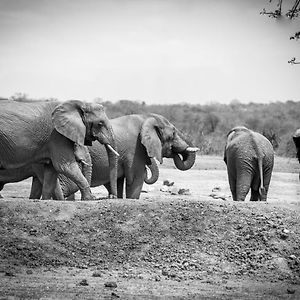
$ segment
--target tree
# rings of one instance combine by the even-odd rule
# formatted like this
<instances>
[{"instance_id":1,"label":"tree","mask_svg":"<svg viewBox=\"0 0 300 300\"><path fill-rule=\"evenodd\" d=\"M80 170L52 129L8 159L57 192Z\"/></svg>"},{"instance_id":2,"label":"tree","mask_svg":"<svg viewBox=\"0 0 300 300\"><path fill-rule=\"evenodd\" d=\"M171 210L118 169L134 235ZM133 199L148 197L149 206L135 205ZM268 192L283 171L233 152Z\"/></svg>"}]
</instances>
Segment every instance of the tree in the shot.
<instances>
[{"instance_id":1,"label":"tree","mask_svg":"<svg viewBox=\"0 0 300 300\"><path fill-rule=\"evenodd\" d=\"M282 9L282 4L283 0L276 0L278 1L276 6L277 8L271 11L267 12L265 8L259 13L263 15L267 15L270 17L276 18L280 18L284 16L289 18L292 19L299 17L300 9L300 0L295 0L293 5L288 8L283 14ZM290 36L290 40L298 40L300 37L300 31L299 31L294 34L295 35ZM288 62L288 63L293 64L300 64L300 61L297 61L295 57L292 57ZM273 0L269 0L270 3Z\"/></svg>"}]
</instances>

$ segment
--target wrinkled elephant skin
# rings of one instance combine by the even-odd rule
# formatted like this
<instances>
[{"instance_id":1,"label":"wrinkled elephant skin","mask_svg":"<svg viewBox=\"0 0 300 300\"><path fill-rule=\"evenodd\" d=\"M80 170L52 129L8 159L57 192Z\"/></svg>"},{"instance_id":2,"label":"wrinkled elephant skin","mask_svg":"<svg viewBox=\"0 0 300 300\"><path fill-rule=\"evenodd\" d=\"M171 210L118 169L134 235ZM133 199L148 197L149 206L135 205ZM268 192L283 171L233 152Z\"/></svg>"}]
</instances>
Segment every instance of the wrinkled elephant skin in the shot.
<instances>
[{"instance_id":1,"label":"wrinkled elephant skin","mask_svg":"<svg viewBox=\"0 0 300 300\"><path fill-rule=\"evenodd\" d=\"M155 182L158 177L158 170L154 158L162 163L164 157L169 158L173 158L175 166L181 170L187 170L191 168L195 161L197 148L195 148L177 128L161 115L153 114L143 114L139 115L128 115L113 119L111 121L116 140L116 146L120 156L118 162L118 197L123 198L124 180L125 184L126 198L139 198L144 181L151 183ZM97 143L89 147L93 166L91 186L94 187L104 185L109 189L108 183L109 179L108 173L109 167L107 156L104 146ZM68 196L76 191L76 186L64 178L60 178L61 185L65 196ZM150 180L145 178L146 170L146 166L150 167L153 174Z\"/></svg>"},{"instance_id":2,"label":"wrinkled elephant skin","mask_svg":"<svg viewBox=\"0 0 300 300\"><path fill-rule=\"evenodd\" d=\"M274 163L274 153L272 145L267 138L256 132L250 130L245 127L235 127L228 133L227 138L224 155L224 160L227 165L227 170L230 188L232 195L234 201L244 201L251 187L251 197L250 201L266 201Z\"/></svg>"},{"instance_id":3,"label":"wrinkled elephant skin","mask_svg":"<svg viewBox=\"0 0 300 300\"><path fill-rule=\"evenodd\" d=\"M88 181L83 175L78 166L77 160L80 159L80 154L76 149L76 145L80 146L89 145L96 140L104 144L110 144L115 146L115 142L111 125L105 113L102 105L89 103L77 100L71 100L64 102L26 102L4 101L0 101L0 169L4 171L23 169L32 164L42 164L44 172L43 177L43 186L42 195L43 199L49 199L53 195L57 180L58 174L62 174L71 180L76 183L81 192L82 198L86 200L93 199ZM112 186L112 190L116 193L116 174L115 181ZM115 166L111 165L112 174L116 169L117 163L115 159ZM17 174L16 177L21 176Z\"/></svg>"}]
</instances>

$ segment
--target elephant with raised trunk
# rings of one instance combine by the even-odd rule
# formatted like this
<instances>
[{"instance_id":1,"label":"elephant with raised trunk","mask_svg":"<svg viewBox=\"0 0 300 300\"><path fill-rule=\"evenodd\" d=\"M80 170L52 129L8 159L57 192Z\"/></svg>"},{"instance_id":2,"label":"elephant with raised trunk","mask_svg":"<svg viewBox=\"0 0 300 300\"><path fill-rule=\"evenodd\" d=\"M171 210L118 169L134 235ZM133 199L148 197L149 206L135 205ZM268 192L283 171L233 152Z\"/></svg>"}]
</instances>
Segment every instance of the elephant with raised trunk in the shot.
<instances>
[{"instance_id":1,"label":"elephant with raised trunk","mask_svg":"<svg viewBox=\"0 0 300 300\"><path fill-rule=\"evenodd\" d=\"M267 138L258 133L241 126L242 127L236 127L228 132L224 155L224 160L227 166L228 179L232 195L234 201L244 201L251 187L251 197L250 201L266 201L274 163L274 153L272 145Z\"/></svg>"},{"instance_id":2,"label":"elephant with raised trunk","mask_svg":"<svg viewBox=\"0 0 300 300\"><path fill-rule=\"evenodd\" d=\"M79 168L78 162L82 163L82 150L85 145L92 145L92 141L98 140L106 149L108 155L109 167L109 176L111 183L111 191L116 197L117 161L116 153L113 153L115 145L115 140L112 128L109 120L105 113L102 105L93 103L89 103L77 100L72 100L64 102L30 102L32 103L9 101L1 101L0 106L0 175L6 171L14 173L12 169L19 170L29 165L43 165L43 182L42 199L50 199L54 193L57 181L58 174L62 174L74 182L80 190L82 199L87 200L94 199L90 189L89 183Z\"/></svg>"},{"instance_id":3,"label":"elephant with raised trunk","mask_svg":"<svg viewBox=\"0 0 300 300\"><path fill-rule=\"evenodd\" d=\"M155 159L162 163L164 158L172 158L176 167L180 170L189 170L195 163L196 153L199 149L192 146L186 137L172 124L163 116L156 114L134 114L120 117L111 120L112 127L115 135L117 148L120 155L118 162L118 179L117 183L118 191L118 198L123 198L124 180L126 189L126 198L132 198L139 199L144 181L147 183L152 183L156 181L159 175L159 170L156 164ZM109 164L105 150L102 144L94 144L88 148L92 159L93 168L92 172L91 187L103 185L110 191L109 182ZM68 179L60 177L61 185L65 198L77 191L77 187ZM146 178L146 165L153 173L150 178ZM36 194L33 186L32 193Z\"/></svg>"}]
</instances>

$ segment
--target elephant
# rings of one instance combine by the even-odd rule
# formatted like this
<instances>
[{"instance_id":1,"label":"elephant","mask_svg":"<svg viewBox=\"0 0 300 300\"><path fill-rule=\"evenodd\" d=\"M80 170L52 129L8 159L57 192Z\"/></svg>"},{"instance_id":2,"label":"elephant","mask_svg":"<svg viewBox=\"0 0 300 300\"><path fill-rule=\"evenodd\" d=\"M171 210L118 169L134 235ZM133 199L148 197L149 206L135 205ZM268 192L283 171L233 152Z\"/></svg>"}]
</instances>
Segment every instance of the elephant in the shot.
<instances>
[{"instance_id":1,"label":"elephant","mask_svg":"<svg viewBox=\"0 0 300 300\"><path fill-rule=\"evenodd\" d=\"M224 153L224 160L227 166L227 170L230 188L232 195L234 201L244 201L251 187L251 196L250 201L266 201L274 163L274 151L272 145L266 137L243 126L239 126L230 130L227 136L227 140Z\"/></svg>"},{"instance_id":2,"label":"elephant","mask_svg":"<svg viewBox=\"0 0 300 300\"><path fill-rule=\"evenodd\" d=\"M42 194L44 166L41 164L30 164L19 168L6 170L0 170L0 192L4 187L4 185L8 183L19 182L26 179L32 177L31 191L30 192L29 199L40 199ZM73 189L77 189L73 182L68 181L64 175L60 174L59 173L58 178L59 179L58 184L61 187L56 187L53 198L58 199L62 199L68 196L69 192L68 191L67 182ZM159 170L157 164L155 160L151 158L151 164L146 166L149 170L151 172L151 176L149 178L146 170L145 175L144 182L148 184L154 184L158 180L159 174ZM86 155L85 153L85 159L82 165L79 164L80 168L82 169L87 166L87 172L82 171L84 175L90 184L91 183L92 169L92 163L90 154L88 150ZM110 184L106 183L107 190L110 192ZM74 198L70 195L67 200L73 200ZM0 198L2 198L1 193Z\"/></svg>"},{"instance_id":3,"label":"elephant","mask_svg":"<svg viewBox=\"0 0 300 300\"><path fill-rule=\"evenodd\" d=\"M293 135L293 141L295 145L297 151L296 156L300 164L300 129L297 129L295 133ZM299 181L300 179L300 172L299 174Z\"/></svg>"},{"instance_id":4,"label":"elephant","mask_svg":"<svg viewBox=\"0 0 300 300\"><path fill-rule=\"evenodd\" d=\"M86 163L82 160L84 145L92 145L92 142L98 140L105 147L109 163L109 175L111 186L111 192L116 198L117 192L117 157L115 149L115 137L109 120L102 105L95 103L89 103L78 100L71 100L64 102L53 101L49 102L42 101L32 102L17 102L8 100L0 102L0 172L15 172L11 169L19 170L29 165L36 166L43 164L43 174L42 199L50 199L55 192L58 174L62 174L74 182L80 190L82 200L89 200L94 199L90 189L90 185L80 169L78 163Z\"/></svg>"},{"instance_id":5,"label":"elephant","mask_svg":"<svg viewBox=\"0 0 300 300\"><path fill-rule=\"evenodd\" d=\"M110 119L116 140L116 146L120 155L118 162L117 198L123 198L124 188L124 180L126 198L139 199L144 181L149 184L155 182L159 176L159 172L155 159L163 164L163 157L168 158L172 158L176 167L180 170L188 170L193 166L196 158L196 152L200 149L193 146L185 136L171 123L164 117L160 115L151 113L149 114L135 114L122 116L111 120ZM92 161L92 170L91 187L103 185L110 191L109 182L109 164L104 146L98 143L88 146ZM61 175L60 180L62 190L65 197L72 195L78 188L73 182ZM146 179L145 168L149 167L152 173L151 177ZM36 193L34 185L30 194Z\"/></svg>"},{"instance_id":6,"label":"elephant","mask_svg":"<svg viewBox=\"0 0 300 300\"><path fill-rule=\"evenodd\" d=\"M295 145L297 152L296 156L297 156L299 162L300 164L300 129L297 129L293 136L293 141Z\"/></svg>"}]
</instances>

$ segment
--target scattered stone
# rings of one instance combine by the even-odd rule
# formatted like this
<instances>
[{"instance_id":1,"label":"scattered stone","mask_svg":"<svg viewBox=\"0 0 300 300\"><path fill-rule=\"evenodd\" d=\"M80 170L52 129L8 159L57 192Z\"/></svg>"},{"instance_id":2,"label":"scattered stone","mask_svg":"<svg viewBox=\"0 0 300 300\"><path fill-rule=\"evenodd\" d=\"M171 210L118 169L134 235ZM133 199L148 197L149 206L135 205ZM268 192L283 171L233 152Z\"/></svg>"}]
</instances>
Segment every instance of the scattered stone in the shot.
<instances>
[{"instance_id":1,"label":"scattered stone","mask_svg":"<svg viewBox=\"0 0 300 300\"><path fill-rule=\"evenodd\" d=\"M280 233L280 238L285 240L286 239L288 238L290 231L286 229L283 229Z\"/></svg>"},{"instance_id":2,"label":"scattered stone","mask_svg":"<svg viewBox=\"0 0 300 300\"><path fill-rule=\"evenodd\" d=\"M36 230L38 229L30 229L29 234L29 235L33 235L36 236L38 231Z\"/></svg>"},{"instance_id":3,"label":"scattered stone","mask_svg":"<svg viewBox=\"0 0 300 300\"><path fill-rule=\"evenodd\" d=\"M212 189L212 192L217 192L221 191L221 187L219 186L215 187Z\"/></svg>"},{"instance_id":4,"label":"scattered stone","mask_svg":"<svg viewBox=\"0 0 300 300\"><path fill-rule=\"evenodd\" d=\"M11 271L5 271L5 276L13 277L17 276Z\"/></svg>"},{"instance_id":5,"label":"scattered stone","mask_svg":"<svg viewBox=\"0 0 300 300\"><path fill-rule=\"evenodd\" d=\"M163 185L168 186L173 186L174 184L174 182L173 181L165 180L163 181Z\"/></svg>"},{"instance_id":6,"label":"scattered stone","mask_svg":"<svg viewBox=\"0 0 300 300\"><path fill-rule=\"evenodd\" d=\"M161 281L161 279L159 275L156 275L154 278L154 280L158 282L159 281Z\"/></svg>"},{"instance_id":7,"label":"scattered stone","mask_svg":"<svg viewBox=\"0 0 300 300\"><path fill-rule=\"evenodd\" d=\"M213 192L209 195L209 196L215 199L220 199L225 201L229 200L229 197L228 197L224 194Z\"/></svg>"},{"instance_id":8,"label":"scattered stone","mask_svg":"<svg viewBox=\"0 0 300 300\"><path fill-rule=\"evenodd\" d=\"M179 189L173 186L169 191L171 194L172 195L177 195L179 190L177 190Z\"/></svg>"},{"instance_id":9,"label":"scattered stone","mask_svg":"<svg viewBox=\"0 0 300 300\"><path fill-rule=\"evenodd\" d=\"M119 298L121 297L114 292L111 293L112 299L114 297L115 298Z\"/></svg>"},{"instance_id":10,"label":"scattered stone","mask_svg":"<svg viewBox=\"0 0 300 300\"><path fill-rule=\"evenodd\" d=\"M287 291L288 294L294 294L296 290L292 288L288 288Z\"/></svg>"},{"instance_id":11,"label":"scattered stone","mask_svg":"<svg viewBox=\"0 0 300 300\"><path fill-rule=\"evenodd\" d=\"M165 185L161 187L160 190L162 192L169 192L169 188Z\"/></svg>"},{"instance_id":12,"label":"scattered stone","mask_svg":"<svg viewBox=\"0 0 300 300\"><path fill-rule=\"evenodd\" d=\"M180 188L178 192L179 195L191 195L190 190L188 189Z\"/></svg>"},{"instance_id":13,"label":"scattered stone","mask_svg":"<svg viewBox=\"0 0 300 300\"><path fill-rule=\"evenodd\" d=\"M84 279L80 281L78 285L84 286L88 286L89 285L86 279Z\"/></svg>"},{"instance_id":14,"label":"scattered stone","mask_svg":"<svg viewBox=\"0 0 300 300\"><path fill-rule=\"evenodd\" d=\"M103 275L99 272L94 272L92 275L92 277L100 277Z\"/></svg>"},{"instance_id":15,"label":"scattered stone","mask_svg":"<svg viewBox=\"0 0 300 300\"><path fill-rule=\"evenodd\" d=\"M26 274L33 274L33 271L32 270L28 270L27 269Z\"/></svg>"},{"instance_id":16,"label":"scattered stone","mask_svg":"<svg viewBox=\"0 0 300 300\"><path fill-rule=\"evenodd\" d=\"M104 285L105 287L112 288L116 288L117 287L117 283L112 281L108 282L107 281Z\"/></svg>"}]
</instances>

